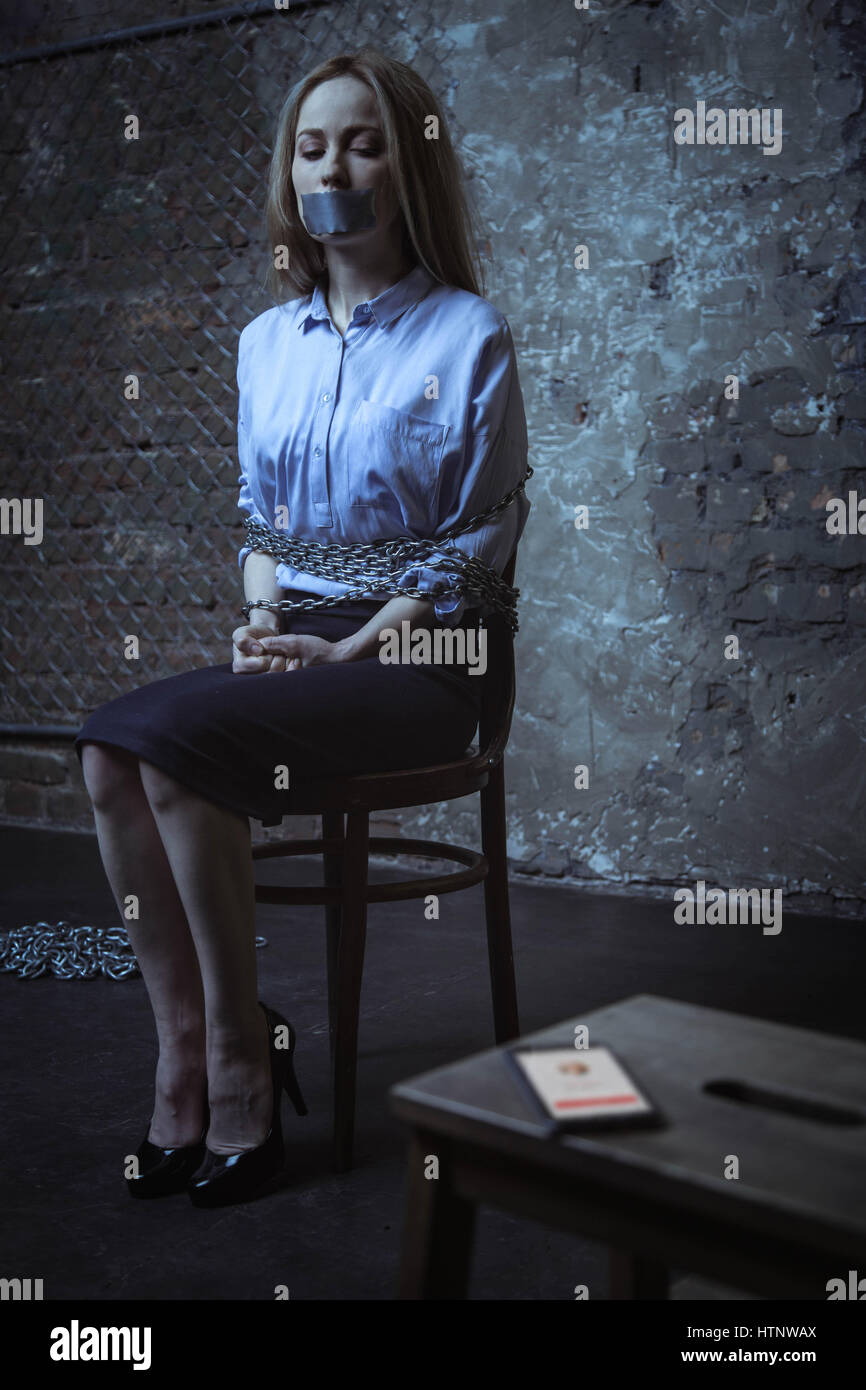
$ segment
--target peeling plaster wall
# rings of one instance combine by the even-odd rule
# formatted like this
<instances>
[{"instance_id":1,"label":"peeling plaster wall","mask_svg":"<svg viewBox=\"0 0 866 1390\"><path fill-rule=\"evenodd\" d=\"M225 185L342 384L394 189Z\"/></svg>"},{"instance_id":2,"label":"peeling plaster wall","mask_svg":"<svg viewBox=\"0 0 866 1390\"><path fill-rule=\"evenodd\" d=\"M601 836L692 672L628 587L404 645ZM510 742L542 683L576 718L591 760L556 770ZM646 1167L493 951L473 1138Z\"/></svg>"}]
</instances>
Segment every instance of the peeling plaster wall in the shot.
<instances>
[{"instance_id":1,"label":"peeling plaster wall","mask_svg":"<svg viewBox=\"0 0 866 1390\"><path fill-rule=\"evenodd\" d=\"M856 908L865 896L863 847L866 536L829 537L824 501L866 487L864 471L863 70L866 53L862 12L852 4L661 2L571 8L480 7L459 32L465 70L456 105L489 220L499 302L515 333L530 427L533 509L517 567L523 594L518 703L510 749L511 851L530 871L658 886L704 878L724 886L779 886L801 904L828 896ZM710 106L783 108L783 146L775 157L754 146L678 146L672 113L702 99ZM589 268L572 269L573 247L587 245ZM724 659L726 634L739 638L740 660ZM739 376L739 401L724 399L724 379ZM588 529L574 529L574 506L588 506ZM589 788L574 790L573 770L589 768Z\"/></svg>"},{"instance_id":2,"label":"peeling plaster wall","mask_svg":"<svg viewBox=\"0 0 866 1390\"><path fill-rule=\"evenodd\" d=\"M532 513L519 555L518 697L507 761L510 857L527 874L661 890L700 878L727 887L782 887L791 903L862 912L866 898L862 836L866 594L866 536L830 537L824 502L866 488L863 466L866 336L863 248L864 19L854 0L709 0L535 5L464 1L427 10L381 6L367 32L359 9L359 37L376 41L383 15L396 23L387 49L427 74L446 108L487 233L488 295L508 317L517 347L530 435ZM707 106L782 108L784 148L774 157L753 146L678 146L673 139L674 111ZM45 42L207 6L47 5L43 29L26 40ZM399 817L402 831L477 844L477 797ZM6 802L6 820L22 815L22 760L52 759L48 783L59 783L65 755L32 747L7 751L0 778L18 777L19 801ZM739 377L739 400L724 398L727 375ZM739 660L725 660L725 638L739 639ZM75 790L59 787L50 818L68 793L71 816ZM577 765L588 767L588 789L573 786ZM587 246L588 268L572 265L577 245ZM573 525L579 505L588 507L588 528ZM249 284L261 268L250 254Z\"/></svg>"}]
</instances>

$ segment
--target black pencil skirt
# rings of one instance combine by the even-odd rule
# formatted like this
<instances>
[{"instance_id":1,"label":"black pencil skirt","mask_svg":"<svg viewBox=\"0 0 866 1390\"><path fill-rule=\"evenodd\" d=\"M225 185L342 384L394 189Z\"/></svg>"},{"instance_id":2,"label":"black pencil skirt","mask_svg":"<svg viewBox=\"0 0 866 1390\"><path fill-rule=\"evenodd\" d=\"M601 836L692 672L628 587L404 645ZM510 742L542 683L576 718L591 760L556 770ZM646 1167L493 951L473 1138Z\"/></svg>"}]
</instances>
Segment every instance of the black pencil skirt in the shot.
<instances>
[{"instance_id":1,"label":"black pencil skirt","mask_svg":"<svg viewBox=\"0 0 866 1390\"><path fill-rule=\"evenodd\" d=\"M233 673L231 662L196 669L146 684L100 706L87 718L74 742L80 760L85 742L120 747L146 760L211 802L267 824L278 824L284 813L286 792L275 785L278 765L287 767L289 784L318 777L395 770L450 761L462 757L474 737L479 719L481 677L460 666L385 664L375 654L364 659L261 674ZM381 601L363 600L290 616L283 626L293 633L312 633L334 642L358 630L383 606ZM317 597L293 591L291 597Z\"/></svg>"}]
</instances>

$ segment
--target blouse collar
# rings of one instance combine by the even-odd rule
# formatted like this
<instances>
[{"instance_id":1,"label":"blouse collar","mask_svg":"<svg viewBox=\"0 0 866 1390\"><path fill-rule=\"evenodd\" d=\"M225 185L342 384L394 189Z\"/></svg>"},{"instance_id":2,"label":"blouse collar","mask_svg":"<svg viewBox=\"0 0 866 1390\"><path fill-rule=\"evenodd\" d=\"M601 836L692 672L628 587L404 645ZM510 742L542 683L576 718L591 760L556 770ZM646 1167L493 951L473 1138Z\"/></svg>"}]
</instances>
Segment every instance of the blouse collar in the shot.
<instances>
[{"instance_id":1,"label":"blouse collar","mask_svg":"<svg viewBox=\"0 0 866 1390\"><path fill-rule=\"evenodd\" d=\"M365 317L370 313L380 327L385 327L406 310L425 296L433 285L439 282L419 263L403 278L374 298L357 305L353 316ZM311 295L310 308L299 318L298 327L303 328L310 319L330 319L325 297L324 277L316 283Z\"/></svg>"}]
</instances>

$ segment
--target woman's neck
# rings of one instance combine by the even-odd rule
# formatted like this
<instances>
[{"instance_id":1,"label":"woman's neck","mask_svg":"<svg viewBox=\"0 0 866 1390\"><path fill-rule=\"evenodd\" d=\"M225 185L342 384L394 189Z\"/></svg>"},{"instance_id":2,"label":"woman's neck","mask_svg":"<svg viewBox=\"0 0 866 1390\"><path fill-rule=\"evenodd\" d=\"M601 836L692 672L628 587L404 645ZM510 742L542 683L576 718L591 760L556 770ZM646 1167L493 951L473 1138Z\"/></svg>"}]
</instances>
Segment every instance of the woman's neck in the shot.
<instances>
[{"instance_id":1,"label":"woman's neck","mask_svg":"<svg viewBox=\"0 0 866 1390\"><path fill-rule=\"evenodd\" d=\"M352 264L330 256L325 274L323 290L332 319L342 333L350 320L357 304L373 299L404 278L415 266L405 255L385 264L373 266Z\"/></svg>"}]
</instances>

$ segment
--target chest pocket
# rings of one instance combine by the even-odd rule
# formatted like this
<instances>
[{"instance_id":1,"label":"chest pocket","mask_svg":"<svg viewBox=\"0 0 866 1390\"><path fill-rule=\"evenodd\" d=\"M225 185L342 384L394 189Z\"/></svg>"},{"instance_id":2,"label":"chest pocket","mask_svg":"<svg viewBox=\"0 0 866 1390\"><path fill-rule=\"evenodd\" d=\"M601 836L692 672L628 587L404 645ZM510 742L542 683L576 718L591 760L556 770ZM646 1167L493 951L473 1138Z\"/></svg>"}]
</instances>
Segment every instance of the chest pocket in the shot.
<instances>
[{"instance_id":1,"label":"chest pocket","mask_svg":"<svg viewBox=\"0 0 866 1390\"><path fill-rule=\"evenodd\" d=\"M351 420L346 464L349 506L375 509L400 519L408 527L429 533L437 519L441 477L440 468L443 451L450 427L364 399L358 405Z\"/></svg>"}]
</instances>

